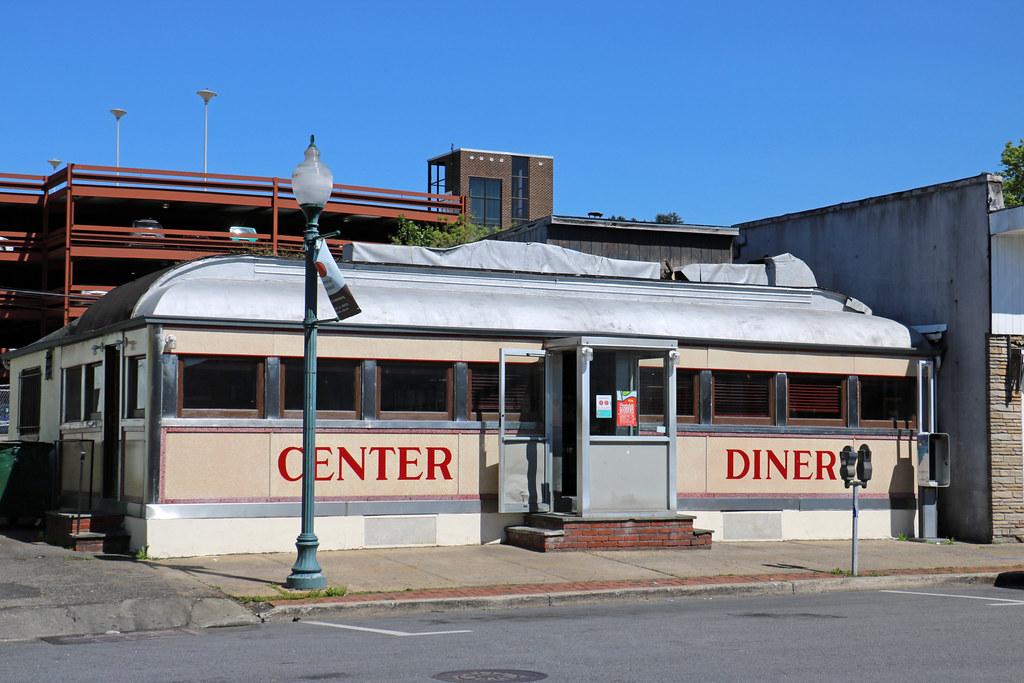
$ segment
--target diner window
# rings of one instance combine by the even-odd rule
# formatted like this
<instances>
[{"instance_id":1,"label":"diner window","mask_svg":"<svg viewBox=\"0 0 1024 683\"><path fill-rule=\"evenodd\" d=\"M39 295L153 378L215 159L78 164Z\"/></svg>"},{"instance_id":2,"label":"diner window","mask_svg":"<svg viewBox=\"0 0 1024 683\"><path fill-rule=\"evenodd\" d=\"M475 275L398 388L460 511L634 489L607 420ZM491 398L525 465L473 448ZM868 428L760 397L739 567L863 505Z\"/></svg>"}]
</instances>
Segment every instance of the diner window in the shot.
<instances>
[{"instance_id":1,"label":"diner window","mask_svg":"<svg viewBox=\"0 0 1024 683\"><path fill-rule=\"evenodd\" d=\"M146 360L144 356L127 358L126 402L125 407L125 416L129 418L140 418L145 416L145 404L147 393Z\"/></svg>"},{"instance_id":2,"label":"diner window","mask_svg":"<svg viewBox=\"0 0 1024 683\"><path fill-rule=\"evenodd\" d=\"M870 427L907 428L916 426L916 398L917 384L916 379L911 377L860 377L859 405L860 425Z\"/></svg>"},{"instance_id":3,"label":"diner window","mask_svg":"<svg viewBox=\"0 0 1024 683\"><path fill-rule=\"evenodd\" d=\"M662 423L664 413L663 368L659 366L640 366L639 405L641 421L647 423ZM676 412L677 422L694 424L697 420L697 390L699 373L695 371L676 369Z\"/></svg>"},{"instance_id":4,"label":"diner window","mask_svg":"<svg viewBox=\"0 0 1024 683\"><path fill-rule=\"evenodd\" d=\"M470 212L474 223L481 226L501 226L501 180L495 178L469 177L469 186Z\"/></svg>"},{"instance_id":5,"label":"diner window","mask_svg":"<svg viewBox=\"0 0 1024 683\"><path fill-rule=\"evenodd\" d=\"M805 375L795 374L788 376L788 418L795 423L842 426L846 424L845 378L840 376L826 375Z\"/></svg>"},{"instance_id":6,"label":"diner window","mask_svg":"<svg viewBox=\"0 0 1024 683\"><path fill-rule=\"evenodd\" d=\"M103 363L95 363L83 366L84 378L84 399L82 419L92 420L97 419L101 416L101 411L104 383Z\"/></svg>"},{"instance_id":7,"label":"diner window","mask_svg":"<svg viewBox=\"0 0 1024 683\"><path fill-rule=\"evenodd\" d=\"M82 419L83 389L83 366L78 366L64 369L64 387L63 422L74 422Z\"/></svg>"},{"instance_id":8,"label":"diner window","mask_svg":"<svg viewBox=\"0 0 1024 683\"><path fill-rule=\"evenodd\" d=\"M179 416L194 417L263 417L264 361L260 358L181 356L179 360L179 379L178 410Z\"/></svg>"},{"instance_id":9,"label":"diner window","mask_svg":"<svg viewBox=\"0 0 1024 683\"><path fill-rule=\"evenodd\" d=\"M712 376L712 421L724 424L772 424L774 417L774 373L722 372L714 372Z\"/></svg>"},{"instance_id":10,"label":"diner window","mask_svg":"<svg viewBox=\"0 0 1024 683\"><path fill-rule=\"evenodd\" d=\"M428 419L451 420L451 408L452 364L439 362L380 362L378 366L377 399L378 416L383 419Z\"/></svg>"},{"instance_id":11,"label":"diner window","mask_svg":"<svg viewBox=\"0 0 1024 683\"><path fill-rule=\"evenodd\" d=\"M41 410L41 371L39 367L22 370L19 376L19 432L24 433L35 433L39 431Z\"/></svg>"},{"instance_id":12,"label":"diner window","mask_svg":"<svg viewBox=\"0 0 1024 683\"><path fill-rule=\"evenodd\" d=\"M506 413L508 420L515 422L525 422L542 423L544 415L544 363L506 363ZM481 421L498 421L499 393L498 363L471 363L469 367L469 418Z\"/></svg>"},{"instance_id":13,"label":"diner window","mask_svg":"<svg viewBox=\"0 0 1024 683\"><path fill-rule=\"evenodd\" d=\"M338 419L359 419L358 400L360 393L360 363L354 360L322 359L317 362L317 395L316 400L318 417ZM304 360L300 358L283 358L281 361L282 417L301 417L304 403Z\"/></svg>"}]
</instances>

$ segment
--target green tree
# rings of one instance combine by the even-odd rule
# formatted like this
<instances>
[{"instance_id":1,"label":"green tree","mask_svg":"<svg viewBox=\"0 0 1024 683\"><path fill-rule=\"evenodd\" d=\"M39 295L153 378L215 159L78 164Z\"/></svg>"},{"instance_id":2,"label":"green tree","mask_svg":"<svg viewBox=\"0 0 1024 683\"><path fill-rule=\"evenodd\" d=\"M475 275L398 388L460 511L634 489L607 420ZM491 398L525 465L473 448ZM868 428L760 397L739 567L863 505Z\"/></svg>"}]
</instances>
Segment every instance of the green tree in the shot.
<instances>
[{"instance_id":1,"label":"green tree","mask_svg":"<svg viewBox=\"0 0 1024 683\"><path fill-rule=\"evenodd\" d=\"M407 219L403 216L399 216L397 230L391 238L392 243L398 245L420 246L434 248L447 248L480 240L496 231L473 223L464 215L452 222L439 224L420 224Z\"/></svg>"},{"instance_id":2,"label":"green tree","mask_svg":"<svg viewBox=\"0 0 1024 683\"><path fill-rule=\"evenodd\" d=\"M1008 208L1024 205L1024 138L1022 138L1016 146L1011 141L1007 142L1002 153L1001 159L1003 166L1001 173L1004 179L1003 189L1004 205Z\"/></svg>"},{"instance_id":3,"label":"green tree","mask_svg":"<svg viewBox=\"0 0 1024 683\"><path fill-rule=\"evenodd\" d=\"M661 224L666 224L679 225L684 223L683 219L675 212L670 212L666 213L660 213L656 215L655 222Z\"/></svg>"}]
</instances>

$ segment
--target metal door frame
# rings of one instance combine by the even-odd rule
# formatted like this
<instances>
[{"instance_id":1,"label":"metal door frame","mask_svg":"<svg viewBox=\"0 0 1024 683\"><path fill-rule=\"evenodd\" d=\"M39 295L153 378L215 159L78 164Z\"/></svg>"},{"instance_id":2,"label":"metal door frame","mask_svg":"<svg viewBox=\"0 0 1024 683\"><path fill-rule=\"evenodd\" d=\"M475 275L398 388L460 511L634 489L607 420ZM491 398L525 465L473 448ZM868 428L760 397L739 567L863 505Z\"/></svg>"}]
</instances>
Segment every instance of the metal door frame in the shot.
<instances>
[{"instance_id":1,"label":"metal door frame","mask_svg":"<svg viewBox=\"0 0 1024 683\"><path fill-rule=\"evenodd\" d=\"M550 366L546 361L548 352L542 350L501 348L499 352L498 386L499 396L499 462L498 513L516 513L549 511L553 509L552 472L552 384L554 380ZM506 362L509 357L539 358L544 364L544 434L529 436L506 436L506 405L505 396L506 374ZM512 506L505 498L506 462L506 444L536 442L543 444L544 462L544 477L538 484L540 492L537 509L531 510L528 504L520 506Z\"/></svg>"}]
</instances>

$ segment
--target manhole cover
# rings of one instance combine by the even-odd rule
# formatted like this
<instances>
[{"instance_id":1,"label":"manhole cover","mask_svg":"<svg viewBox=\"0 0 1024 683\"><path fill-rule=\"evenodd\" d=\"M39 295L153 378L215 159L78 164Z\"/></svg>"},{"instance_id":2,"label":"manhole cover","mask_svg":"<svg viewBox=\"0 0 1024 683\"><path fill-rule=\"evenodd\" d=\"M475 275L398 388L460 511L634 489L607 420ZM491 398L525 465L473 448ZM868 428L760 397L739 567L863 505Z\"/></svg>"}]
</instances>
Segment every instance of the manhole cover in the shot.
<instances>
[{"instance_id":1,"label":"manhole cover","mask_svg":"<svg viewBox=\"0 0 1024 683\"><path fill-rule=\"evenodd\" d=\"M436 680L451 682L474 681L539 681L547 678L546 674L539 672L523 670L495 669L478 669L474 670L460 670L444 672L436 674L432 678Z\"/></svg>"}]
</instances>

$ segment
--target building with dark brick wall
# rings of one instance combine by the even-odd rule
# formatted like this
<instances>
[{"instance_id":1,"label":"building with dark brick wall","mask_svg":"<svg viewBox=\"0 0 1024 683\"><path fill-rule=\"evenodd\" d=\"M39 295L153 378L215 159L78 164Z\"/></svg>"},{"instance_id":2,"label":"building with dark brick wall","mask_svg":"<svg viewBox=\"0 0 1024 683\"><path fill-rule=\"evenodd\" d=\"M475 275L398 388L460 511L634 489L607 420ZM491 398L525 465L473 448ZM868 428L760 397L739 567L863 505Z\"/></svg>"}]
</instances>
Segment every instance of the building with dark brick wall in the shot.
<instances>
[{"instance_id":1,"label":"building with dark brick wall","mask_svg":"<svg viewBox=\"0 0 1024 683\"><path fill-rule=\"evenodd\" d=\"M503 229L553 214L553 174L554 160L552 156L519 154L508 152L459 148L428 160L428 193L461 195L467 198L469 214L475 224Z\"/></svg>"}]
</instances>

